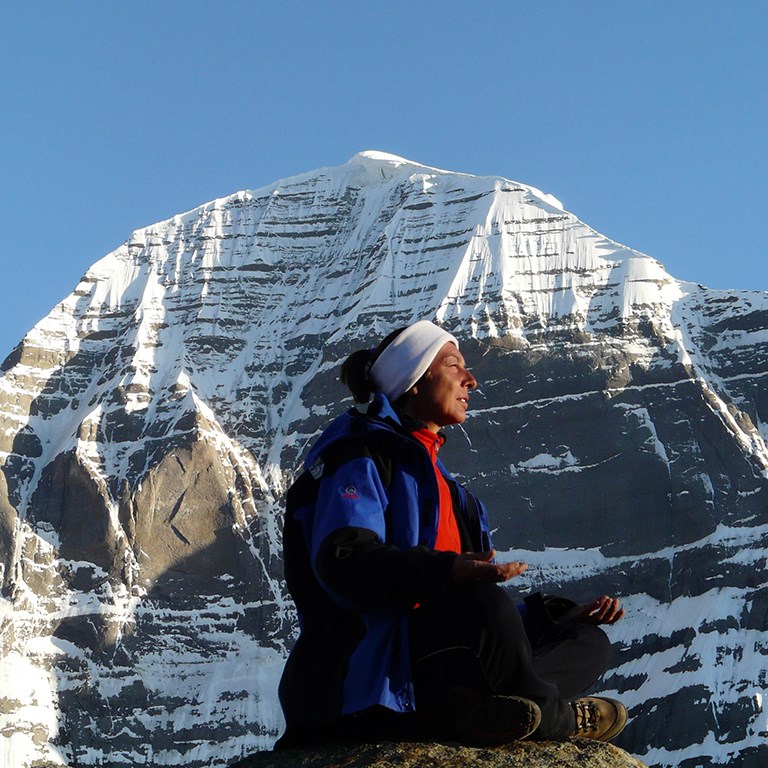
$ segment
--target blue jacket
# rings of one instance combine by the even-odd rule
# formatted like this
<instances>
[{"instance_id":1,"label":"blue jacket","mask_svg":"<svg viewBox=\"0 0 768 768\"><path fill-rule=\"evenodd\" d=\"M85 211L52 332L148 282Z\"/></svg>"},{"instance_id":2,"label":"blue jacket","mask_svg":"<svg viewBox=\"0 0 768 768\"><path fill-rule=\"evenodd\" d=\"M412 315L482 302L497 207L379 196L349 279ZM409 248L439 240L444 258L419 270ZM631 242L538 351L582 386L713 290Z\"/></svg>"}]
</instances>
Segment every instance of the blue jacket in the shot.
<instances>
[{"instance_id":1,"label":"blue jacket","mask_svg":"<svg viewBox=\"0 0 768 768\"><path fill-rule=\"evenodd\" d=\"M408 619L413 607L451 588L451 570L456 554L434 551L438 521L439 492L432 464L425 448L405 431L398 415L383 395L377 395L365 415L353 410L335 419L313 445L305 461L305 472L289 492L284 537L286 579L299 613L300 635L288 661L280 689L289 740L297 740L339 718L378 705L403 714L415 710L408 640ZM476 551L492 549L486 513L481 503L455 482L445 468L437 462L451 488L457 520L465 547Z\"/></svg>"}]
</instances>

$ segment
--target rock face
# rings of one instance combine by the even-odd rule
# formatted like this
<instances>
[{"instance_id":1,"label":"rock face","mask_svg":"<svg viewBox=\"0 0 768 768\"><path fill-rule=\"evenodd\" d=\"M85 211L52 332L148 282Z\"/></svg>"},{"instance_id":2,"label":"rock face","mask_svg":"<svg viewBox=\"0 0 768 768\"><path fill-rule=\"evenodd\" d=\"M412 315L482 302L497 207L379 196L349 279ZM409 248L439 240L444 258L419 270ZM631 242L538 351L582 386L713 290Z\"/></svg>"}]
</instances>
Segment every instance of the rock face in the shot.
<instances>
[{"instance_id":1,"label":"rock face","mask_svg":"<svg viewBox=\"0 0 768 768\"><path fill-rule=\"evenodd\" d=\"M330 747L325 749L259 753L236 763L231 768L453 768L460 765L464 768L646 768L643 763L610 744L585 740L573 740L565 743L542 742L519 742L510 746L491 748L473 748L437 743L392 743Z\"/></svg>"},{"instance_id":2,"label":"rock face","mask_svg":"<svg viewBox=\"0 0 768 768\"><path fill-rule=\"evenodd\" d=\"M434 318L456 334L481 386L473 395L470 419L449 438L444 461L489 504L501 557L527 560L532 568L511 588L558 591L579 599L614 591L623 597L629 616L612 630L617 662L601 689L624 700L633 719L617 743L655 766L764 765L768 593L765 538L768 526L768 292L715 291L673 279L656 260L600 236L541 191L505 179L448 173L378 153L362 153L346 163L224 198L140 231L90 269L72 293L32 330L4 362L0 382L0 727L5 764L22 767L37 760L82 765L223 765L272 744L282 726L275 687L297 623L282 581L280 554L281 500L308 444L328 420L350 404L336 379L338 362L350 351L416 318Z\"/></svg>"}]
</instances>

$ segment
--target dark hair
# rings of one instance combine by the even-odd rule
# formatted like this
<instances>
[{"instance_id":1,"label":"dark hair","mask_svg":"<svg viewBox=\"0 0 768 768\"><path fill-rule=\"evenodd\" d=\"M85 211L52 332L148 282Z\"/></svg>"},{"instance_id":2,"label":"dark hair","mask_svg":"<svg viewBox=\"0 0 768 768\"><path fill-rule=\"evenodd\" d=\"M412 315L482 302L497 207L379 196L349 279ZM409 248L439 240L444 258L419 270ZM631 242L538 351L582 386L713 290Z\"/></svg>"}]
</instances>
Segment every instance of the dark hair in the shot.
<instances>
[{"instance_id":1,"label":"dark hair","mask_svg":"<svg viewBox=\"0 0 768 768\"><path fill-rule=\"evenodd\" d=\"M358 350L349 355L342 365L340 373L340 380L350 391L355 401L359 403L367 403L370 399L373 392L372 383L369 378L369 372L372 365L384 350L406 327L401 327L387 335L375 348Z\"/></svg>"}]
</instances>

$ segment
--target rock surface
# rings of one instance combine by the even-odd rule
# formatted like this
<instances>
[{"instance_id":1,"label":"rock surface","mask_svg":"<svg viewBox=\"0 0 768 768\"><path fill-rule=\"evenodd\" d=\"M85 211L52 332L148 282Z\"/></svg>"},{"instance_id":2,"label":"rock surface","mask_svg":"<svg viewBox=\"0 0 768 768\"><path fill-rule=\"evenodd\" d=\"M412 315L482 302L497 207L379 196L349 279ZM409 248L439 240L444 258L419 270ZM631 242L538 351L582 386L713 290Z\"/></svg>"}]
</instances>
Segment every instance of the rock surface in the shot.
<instances>
[{"instance_id":1,"label":"rock surface","mask_svg":"<svg viewBox=\"0 0 768 768\"><path fill-rule=\"evenodd\" d=\"M234 764L230 768L547 768L645 768L645 764L610 744L585 740L572 740L567 742L520 742L508 746L492 748L476 748L437 743L389 743L331 747L312 750L287 750L283 752L260 752Z\"/></svg>"}]
</instances>

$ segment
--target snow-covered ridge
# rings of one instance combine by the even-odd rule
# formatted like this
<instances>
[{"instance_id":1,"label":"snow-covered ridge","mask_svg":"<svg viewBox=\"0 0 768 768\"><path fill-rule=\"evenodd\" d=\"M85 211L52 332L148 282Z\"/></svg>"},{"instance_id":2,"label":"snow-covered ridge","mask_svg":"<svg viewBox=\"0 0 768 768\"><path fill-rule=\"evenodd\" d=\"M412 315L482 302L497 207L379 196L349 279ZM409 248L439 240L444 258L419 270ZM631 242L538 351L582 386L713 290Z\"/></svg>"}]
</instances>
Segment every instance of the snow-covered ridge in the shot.
<instances>
[{"instance_id":1,"label":"snow-covered ridge","mask_svg":"<svg viewBox=\"0 0 768 768\"><path fill-rule=\"evenodd\" d=\"M236 193L134 233L126 244L93 266L76 292L80 300L89 295L91 306L110 309L140 301L144 307L162 301L162 290L175 290L194 273L202 273L201 295L210 291L210 270L290 265L309 246L317 252L316 266L320 268L329 236L334 234L337 261L357 249L372 249L383 237L388 246L380 262L378 284L385 280L392 257L406 262L421 244L431 240L455 275L454 293L470 286L479 292L501 288L502 302L516 314L546 320L579 312L585 322L592 296L610 276L613 286L629 285L620 305L624 316L649 304L655 286L674 283L657 262L598 235L562 209L559 203L532 187L497 177L477 177L435 169L380 152L362 152L343 165L298 175L256 190ZM515 310L509 296L522 292L550 294L522 310ZM462 219L462 230L442 236L436 225ZM332 224L360 214L352 231L337 231ZM194 252L178 253L179 242L198 241ZM419 274L410 274L408 282L411 295L419 289ZM292 221L282 221L279 215L286 204L291 204ZM250 241L251 248L224 247L228 241ZM489 285L489 279L500 270L504 279ZM371 183L371 189L356 188L363 179ZM352 235L351 242L338 242L341 234ZM286 243L279 240L307 239L307 243ZM173 257L164 247L174 242ZM156 275L164 280L152 280L149 265ZM328 282L334 289L339 279ZM498 328L499 333L517 330Z\"/></svg>"},{"instance_id":2,"label":"snow-covered ridge","mask_svg":"<svg viewBox=\"0 0 768 768\"><path fill-rule=\"evenodd\" d=\"M685 310L700 290L673 279L656 260L601 236L533 187L498 177L477 177L430 168L386 153L365 151L343 165L297 175L254 191L240 192L143 229L89 270L73 294L32 330L25 344L46 347L61 362L117 343L134 351L112 378L87 394L82 389L78 411L68 413L72 426L58 433L50 452L58 454L90 411L85 403L100 402L107 391L122 386L126 410L153 413L153 399L185 375L198 397L216 409L216 403L243 404L220 415L227 429L243 422L252 397L271 436L279 441L280 426L301 417L301 407L290 396L265 409L263 403L275 401L274 391L289 388L296 391L319 370L316 362L289 383L251 370L257 360L259 370L292 366L295 353L285 348L284 339L295 337L340 343L386 330L390 317L402 322L431 316L475 338L513 337L530 344L549 331L605 334L650 321L668 341L676 357L689 359L688 347L701 320ZM25 377L29 397L36 397L56 365ZM11 370L0 387L12 387L17 374ZM269 454L277 458L283 448L271 440ZM264 461L266 448L245 442ZM28 417L8 417L18 430ZM106 460L106 474L118 471L114 461ZM268 476L275 469L271 463L262 469ZM27 424L36 433L47 426Z\"/></svg>"},{"instance_id":3,"label":"snow-covered ridge","mask_svg":"<svg viewBox=\"0 0 768 768\"><path fill-rule=\"evenodd\" d=\"M46 390L74 389L78 397L56 413L33 417L23 408L5 410L3 428L9 441L20 428L33 432L44 447L38 460L28 462L29 481L18 488L19 510L24 510L42 469L53 457L74 447L85 455L96 477L112 488L128 478L134 442L105 448L80 436L106 430L111 413L126 411L150 425L161 408L178 414L194 407L185 397L166 401L162 393L179 391L180 380L256 458L264 477L278 476L286 439L283 431L306 414L295 393L322 370L322 360L298 363L298 349L287 349L286 338L313 339L315 344L345 344L386 331L390 324L430 316L473 338L514 338L530 346L550 333L623 334L643 323L652 324L667 346L670 357L690 366L716 397L743 398L740 388L727 388L733 353L709 360L696 339L713 335L698 307L708 303L705 290L673 279L655 259L604 238L535 188L499 177L478 177L431 168L387 153L365 150L343 165L293 176L257 190L239 192L135 232L126 243L94 264L74 291L29 333L24 347L46 350L44 365L23 360L0 380L0 393L24 392L24 402L53 396ZM71 360L97 359L116 344L124 350L121 363L101 377L83 377ZM768 459L761 427L746 431L722 409L722 414L743 437L744 446ZM741 335L729 330L728 345L764 343L764 329ZM265 438L250 439L240 428L257 414L266 430ZM640 337L638 351L647 363L655 353ZM260 371L295 369L302 368L287 379ZM757 293L747 300L765 307L765 296ZM122 393L117 401L107 395L117 390ZM67 384L51 382L63 375Z\"/></svg>"}]
</instances>

